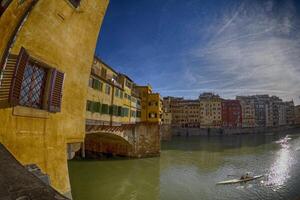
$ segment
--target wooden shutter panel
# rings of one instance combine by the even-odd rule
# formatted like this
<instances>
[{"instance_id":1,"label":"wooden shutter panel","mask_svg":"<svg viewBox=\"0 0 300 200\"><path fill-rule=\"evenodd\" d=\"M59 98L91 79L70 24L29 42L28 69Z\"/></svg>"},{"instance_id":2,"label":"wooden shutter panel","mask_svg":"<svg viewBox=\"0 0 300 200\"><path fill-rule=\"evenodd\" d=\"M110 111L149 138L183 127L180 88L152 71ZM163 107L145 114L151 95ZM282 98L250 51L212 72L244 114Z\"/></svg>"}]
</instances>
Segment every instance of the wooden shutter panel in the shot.
<instances>
[{"instance_id":1,"label":"wooden shutter panel","mask_svg":"<svg viewBox=\"0 0 300 200\"><path fill-rule=\"evenodd\" d=\"M14 75L18 57L18 55L16 55L10 54L7 61L5 68L4 70L3 68L2 74L3 76L0 84L0 102L3 102L8 103L8 101L10 98L10 92ZM1 75L1 68L0 70L0 77Z\"/></svg>"},{"instance_id":2,"label":"wooden shutter panel","mask_svg":"<svg viewBox=\"0 0 300 200\"><path fill-rule=\"evenodd\" d=\"M23 79L25 68L29 60L29 55L26 51L25 48L22 47L19 54L15 70L13 80L12 78L12 83L10 92L10 96L9 101L11 105L17 105L19 102L20 95Z\"/></svg>"},{"instance_id":3,"label":"wooden shutter panel","mask_svg":"<svg viewBox=\"0 0 300 200\"><path fill-rule=\"evenodd\" d=\"M61 110L62 95L63 89L64 77L64 73L59 71L55 69L52 69L51 72L51 76L50 91L49 89L50 95L49 93L48 108L49 112L60 112Z\"/></svg>"}]
</instances>

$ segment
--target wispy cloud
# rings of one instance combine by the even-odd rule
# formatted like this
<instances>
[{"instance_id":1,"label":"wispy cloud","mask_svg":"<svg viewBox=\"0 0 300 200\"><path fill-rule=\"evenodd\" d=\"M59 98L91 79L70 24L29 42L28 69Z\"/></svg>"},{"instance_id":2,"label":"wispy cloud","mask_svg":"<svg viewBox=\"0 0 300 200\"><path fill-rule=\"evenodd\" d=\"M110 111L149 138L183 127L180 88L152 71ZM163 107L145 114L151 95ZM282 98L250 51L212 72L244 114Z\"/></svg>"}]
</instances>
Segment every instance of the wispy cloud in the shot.
<instances>
[{"instance_id":1,"label":"wispy cloud","mask_svg":"<svg viewBox=\"0 0 300 200\"><path fill-rule=\"evenodd\" d=\"M268 1L264 4L258 1L256 3L248 1L245 5L244 2L237 10L229 13L224 12L224 25L220 28L216 28L216 33L204 48L202 44L199 47L192 50L191 62L205 63L206 72L197 64L186 69L186 74L185 78L191 82L196 83L196 89L178 90L169 91L169 92L186 93L208 89L206 85L201 85L207 81L211 80L218 83L210 85L213 90L221 93L227 97L232 97L235 95L268 93L272 95L278 95L287 100L293 99L299 104L300 86L300 39L299 34L294 30L299 30L299 24L295 17L297 13L294 8L293 1L286 1L282 7L277 6L278 12L273 11L276 2ZM220 77L219 81L211 78Z\"/></svg>"}]
</instances>

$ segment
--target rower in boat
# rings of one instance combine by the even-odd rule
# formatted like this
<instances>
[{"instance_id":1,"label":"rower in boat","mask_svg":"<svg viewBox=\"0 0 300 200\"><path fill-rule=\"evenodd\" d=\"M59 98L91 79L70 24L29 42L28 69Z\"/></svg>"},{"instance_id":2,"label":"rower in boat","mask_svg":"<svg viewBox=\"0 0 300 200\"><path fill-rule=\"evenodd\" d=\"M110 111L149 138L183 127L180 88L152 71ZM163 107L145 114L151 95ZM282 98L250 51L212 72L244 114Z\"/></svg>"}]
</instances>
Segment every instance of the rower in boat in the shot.
<instances>
[{"instance_id":1,"label":"rower in boat","mask_svg":"<svg viewBox=\"0 0 300 200\"><path fill-rule=\"evenodd\" d=\"M254 178L248 174L250 173L246 173L246 174L241 176L240 179L241 180L249 179L250 178Z\"/></svg>"}]
</instances>

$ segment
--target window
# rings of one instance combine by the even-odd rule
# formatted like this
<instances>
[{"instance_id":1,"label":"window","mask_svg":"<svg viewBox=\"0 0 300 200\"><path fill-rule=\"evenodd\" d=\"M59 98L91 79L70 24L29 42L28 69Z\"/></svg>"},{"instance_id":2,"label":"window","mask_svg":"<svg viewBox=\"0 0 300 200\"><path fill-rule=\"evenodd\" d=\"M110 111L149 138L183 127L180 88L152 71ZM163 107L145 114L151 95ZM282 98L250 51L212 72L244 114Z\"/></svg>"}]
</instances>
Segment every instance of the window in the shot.
<instances>
[{"instance_id":1,"label":"window","mask_svg":"<svg viewBox=\"0 0 300 200\"><path fill-rule=\"evenodd\" d=\"M109 108L108 104L102 104L101 111L102 114L109 114Z\"/></svg>"},{"instance_id":2,"label":"window","mask_svg":"<svg viewBox=\"0 0 300 200\"><path fill-rule=\"evenodd\" d=\"M18 59L15 66L15 73L10 88L10 92L9 101L12 106L18 105L40 109L47 110L50 112L60 112L61 109L62 91L64 79L64 73L57 70L48 66L29 56L26 50L22 47L19 54Z\"/></svg>"},{"instance_id":3,"label":"window","mask_svg":"<svg viewBox=\"0 0 300 200\"><path fill-rule=\"evenodd\" d=\"M111 87L107 84L106 83L105 93L109 95L110 95L110 93Z\"/></svg>"},{"instance_id":4,"label":"window","mask_svg":"<svg viewBox=\"0 0 300 200\"><path fill-rule=\"evenodd\" d=\"M129 111L129 109L127 108L123 108L123 116L128 117Z\"/></svg>"},{"instance_id":5,"label":"window","mask_svg":"<svg viewBox=\"0 0 300 200\"><path fill-rule=\"evenodd\" d=\"M107 72L107 70L106 69L102 67L101 70L101 76L105 78L106 78Z\"/></svg>"},{"instance_id":6,"label":"window","mask_svg":"<svg viewBox=\"0 0 300 200\"><path fill-rule=\"evenodd\" d=\"M43 108L43 104L42 99L43 101L44 91L45 87L47 70L44 68L37 65L32 62L28 62L25 68L22 85L21 84L21 89L19 105L36 108L42 109Z\"/></svg>"},{"instance_id":7,"label":"window","mask_svg":"<svg viewBox=\"0 0 300 200\"><path fill-rule=\"evenodd\" d=\"M1 16L5 11L6 9L12 1L13 0L0 0L0 18Z\"/></svg>"},{"instance_id":8,"label":"window","mask_svg":"<svg viewBox=\"0 0 300 200\"><path fill-rule=\"evenodd\" d=\"M117 87L115 91L115 96L118 97L119 95L119 89Z\"/></svg>"},{"instance_id":9,"label":"window","mask_svg":"<svg viewBox=\"0 0 300 200\"><path fill-rule=\"evenodd\" d=\"M103 87L103 83L102 82L98 80L93 78L92 83L92 88L97 90L102 91Z\"/></svg>"},{"instance_id":10,"label":"window","mask_svg":"<svg viewBox=\"0 0 300 200\"><path fill-rule=\"evenodd\" d=\"M70 3L76 8L80 5L80 1L82 0L69 0Z\"/></svg>"}]
</instances>

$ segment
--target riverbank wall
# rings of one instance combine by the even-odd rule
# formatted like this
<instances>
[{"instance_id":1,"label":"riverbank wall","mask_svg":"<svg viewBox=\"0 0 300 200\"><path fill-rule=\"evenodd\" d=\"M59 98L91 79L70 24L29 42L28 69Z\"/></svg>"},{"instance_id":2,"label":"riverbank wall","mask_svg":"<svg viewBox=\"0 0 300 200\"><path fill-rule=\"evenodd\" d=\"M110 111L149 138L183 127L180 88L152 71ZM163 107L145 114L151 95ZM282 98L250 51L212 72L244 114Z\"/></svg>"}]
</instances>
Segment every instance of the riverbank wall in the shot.
<instances>
[{"instance_id":1,"label":"riverbank wall","mask_svg":"<svg viewBox=\"0 0 300 200\"><path fill-rule=\"evenodd\" d=\"M222 136L230 135L251 134L261 134L274 133L287 131L298 130L300 131L300 127L298 126L282 126L278 127L265 127L245 128L194 128L187 128L175 127L171 127L171 136Z\"/></svg>"}]
</instances>

